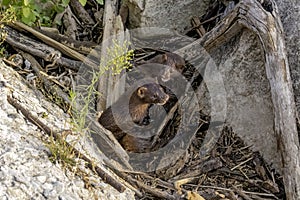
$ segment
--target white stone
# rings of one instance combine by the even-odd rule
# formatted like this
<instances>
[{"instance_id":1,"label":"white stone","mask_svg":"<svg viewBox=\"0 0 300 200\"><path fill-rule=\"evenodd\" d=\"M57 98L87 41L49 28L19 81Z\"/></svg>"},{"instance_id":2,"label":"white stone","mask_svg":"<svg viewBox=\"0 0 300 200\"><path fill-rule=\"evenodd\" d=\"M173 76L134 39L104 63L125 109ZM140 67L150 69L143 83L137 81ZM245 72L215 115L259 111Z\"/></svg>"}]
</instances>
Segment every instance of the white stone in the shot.
<instances>
[{"instance_id":1,"label":"white stone","mask_svg":"<svg viewBox=\"0 0 300 200\"><path fill-rule=\"evenodd\" d=\"M47 179L47 177L42 175L41 176L37 176L36 179L41 183L45 183Z\"/></svg>"}]
</instances>

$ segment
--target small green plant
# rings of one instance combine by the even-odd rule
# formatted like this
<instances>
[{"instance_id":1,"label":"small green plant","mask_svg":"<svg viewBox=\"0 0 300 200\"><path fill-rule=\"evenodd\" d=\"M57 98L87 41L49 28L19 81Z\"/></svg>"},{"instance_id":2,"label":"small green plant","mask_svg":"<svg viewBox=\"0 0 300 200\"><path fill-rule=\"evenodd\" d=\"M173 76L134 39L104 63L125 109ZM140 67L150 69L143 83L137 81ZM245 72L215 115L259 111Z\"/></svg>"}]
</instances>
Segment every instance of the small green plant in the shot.
<instances>
[{"instance_id":1,"label":"small green plant","mask_svg":"<svg viewBox=\"0 0 300 200\"><path fill-rule=\"evenodd\" d=\"M1 5L1 9L4 10L9 9L9 8L13 9L16 15L17 20L19 20L28 25L32 25L36 23L46 26L50 26L52 22L52 19L56 13L58 13L62 12L69 3L69 0L20 0L2 0Z\"/></svg>"},{"instance_id":2,"label":"small green plant","mask_svg":"<svg viewBox=\"0 0 300 200\"><path fill-rule=\"evenodd\" d=\"M85 6L87 2L87 0L79 0L79 1L83 7L84 6ZM96 2L100 5L104 5L104 1L102 0L96 0Z\"/></svg>"},{"instance_id":3,"label":"small green plant","mask_svg":"<svg viewBox=\"0 0 300 200\"><path fill-rule=\"evenodd\" d=\"M75 155L73 147L67 144L66 140L66 136L60 137L55 140L53 136L50 136L49 141L46 145L49 149L51 153L50 157L49 158L51 162L60 162L63 166L68 167L75 166L76 162L75 161L76 155Z\"/></svg>"},{"instance_id":4,"label":"small green plant","mask_svg":"<svg viewBox=\"0 0 300 200\"><path fill-rule=\"evenodd\" d=\"M0 58L3 57L5 57L5 48L4 47L0 47ZM0 46L1 44L1 39L0 41Z\"/></svg>"},{"instance_id":5,"label":"small green plant","mask_svg":"<svg viewBox=\"0 0 300 200\"><path fill-rule=\"evenodd\" d=\"M5 10L4 11L1 7L0 14L0 46L4 42L7 35L7 32L3 29L5 24L8 23L12 22L16 20L16 12L14 8L13 7L9 7ZM1 49L2 52L4 51L3 46ZM0 54L2 55L2 53Z\"/></svg>"},{"instance_id":6,"label":"small green plant","mask_svg":"<svg viewBox=\"0 0 300 200\"><path fill-rule=\"evenodd\" d=\"M113 43L113 47L107 49L107 57L110 58L107 63L106 66L111 66L111 68L110 68L113 74L120 74L123 69L127 69L133 66L132 65L130 62L130 60L132 60L134 53L134 51L132 50L128 50L128 46L129 46L128 42L124 42L123 44L120 44L114 40Z\"/></svg>"}]
</instances>

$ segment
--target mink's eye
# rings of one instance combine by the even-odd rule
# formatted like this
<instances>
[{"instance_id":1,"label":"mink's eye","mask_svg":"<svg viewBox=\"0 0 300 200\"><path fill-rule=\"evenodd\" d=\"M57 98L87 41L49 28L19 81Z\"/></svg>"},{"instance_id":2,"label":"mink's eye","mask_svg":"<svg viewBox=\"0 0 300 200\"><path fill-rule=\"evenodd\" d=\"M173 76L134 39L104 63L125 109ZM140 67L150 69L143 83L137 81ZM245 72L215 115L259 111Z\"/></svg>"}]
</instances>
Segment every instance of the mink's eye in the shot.
<instances>
[{"instance_id":1,"label":"mink's eye","mask_svg":"<svg viewBox=\"0 0 300 200\"><path fill-rule=\"evenodd\" d=\"M158 94L157 93L153 95L153 98L156 99L158 98Z\"/></svg>"}]
</instances>

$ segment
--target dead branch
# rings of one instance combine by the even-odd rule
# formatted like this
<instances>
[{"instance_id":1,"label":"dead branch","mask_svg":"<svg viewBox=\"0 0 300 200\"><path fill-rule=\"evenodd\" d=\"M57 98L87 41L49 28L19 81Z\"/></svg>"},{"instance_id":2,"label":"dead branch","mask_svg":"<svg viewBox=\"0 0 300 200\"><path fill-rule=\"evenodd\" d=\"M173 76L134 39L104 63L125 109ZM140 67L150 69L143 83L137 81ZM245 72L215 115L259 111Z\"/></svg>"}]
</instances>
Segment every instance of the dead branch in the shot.
<instances>
[{"instance_id":1,"label":"dead branch","mask_svg":"<svg viewBox=\"0 0 300 200\"><path fill-rule=\"evenodd\" d=\"M41 58L48 62L55 62L59 65L64 67L78 71L82 64L82 62L72 60L61 56L60 52L56 50L55 49L28 37L22 34L7 26L3 29L6 31L7 35L5 39L5 41L14 47L30 54Z\"/></svg>"},{"instance_id":2,"label":"dead branch","mask_svg":"<svg viewBox=\"0 0 300 200\"><path fill-rule=\"evenodd\" d=\"M163 120L163 121L157 131L154 138L153 139L151 146L151 148L154 148L159 142L159 138L162 134L162 132L165 127L167 123L168 122L173 118L174 114L178 107L178 102L177 102L168 113L166 117Z\"/></svg>"},{"instance_id":3,"label":"dead branch","mask_svg":"<svg viewBox=\"0 0 300 200\"><path fill-rule=\"evenodd\" d=\"M67 36L63 35L53 32L49 32L42 29L38 29L37 28L33 29L48 37L60 43L65 45L73 50L85 55L88 55L97 45L96 43L89 41L79 41Z\"/></svg>"},{"instance_id":4,"label":"dead branch","mask_svg":"<svg viewBox=\"0 0 300 200\"><path fill-rule=\"evenodd\" d=\"M65 28L66 26L66 29L64 34L67 36L68 36L74 40L75 40L78 33L77 26L75 19L73 18L73 14L70 8L70 6L68 6L65 10L65 12L63 16L63 23Z\"/></svg>"},{"instance_id":5,"label":"dead branch","mask_svg":"<svg viewBox=\"0 0 300 200\"><path fill-rule=\"evenodd\" d=\"M7 26L2 30L6 31L7 35L5 39L6 42L8 43L12 46L27 52L30 52L31 54L41 58L45 60L45 61L52 62L54 61L54 58L60 57L60 52L55 50L55 49L46 45L39 43L32 39L22 34Z\"/></svg>"},{"instance_id":6,"label":"dead branch","mask_svg":"<svg viewBox=\"0 0 300 200\"><path fill-rule=\"evenodd\" d=\"M16 26L19 28L27 31L33 34L33 35L54 48L57 49L63 53L74 59L84 62L89 65L95 67L98 65L92 61L88 59L83 55L79 53L60 43L44 35L30 27L29 27L26 25L19 22L15 22L12 24Z\"/></svg>"},{"instance_id":7,"label":"dead branch","mask_svg":"<svg viewBox=\"0 0 300 200\"><path fill-rule=\"evenodd\" d=\"M201 25L204 23L201 23L199 18L197 17L193 17L192 20L192 24L193 28L195 28L199 37L202 37L206 32L203 26Z\"/></svg>"},{"instance_id":8,"label":"dead branch","mask_svg":"<svg viewBox=\"0 0 300 200\"><path fill-rule=\"evenodd\" d=\"M168 192L162 191L161 190L154 187L149 186L140 181L135 178L132 177L126 173L119 171L115 171L116 174L121 177L125 180L131 184L136 186L136 187L141 189L145 192L151 194L156 197L160 199L168 199L173 200L178 199L178 195L174 194L174 195L169 194Z\"/></svg>"},{"instance_id":9,"label":"dead branch","mask_svg":"<svg viewBox=\"0 0 300 200\"><path fill-rule=\"evenodd\" d=\"M69 59L70 58L60 57L56 62L57 65L65 68L73 70L77 72L80 68L80 67L84 67L84 64L82 62Z\"/></svg>"},{"instance_id":10,"label":"dead branch","mask_svg":"<svg viewBox=\"0 0 300 200\"><path fill-rule=\"evenodd\" d=\"M39 79L43 82L45 89L55 96L57 96L63 100L66 102L64 103L70 104L70 100L69 97L63 90L53 83L48 79L40 72L42 72L44 71L34 57L29 54L24 52L20 52L22 56L30 62L33 70L36 74Z\"/></svg>"},{"instance_id":11,"label":"dead branch","mask_svg":"<svg viewBox=\"0 0 300 200\"><path fill-rule=\"evenodd\" d=\"M240 191L237 187L233 186L234 189L236 193L238 193L243 199L248 200L254 200L251 198L241 190Z\"/></svg>"},{"instance_id":12,"label":"dead branch","mask_svg":"<svg viewBox=\"0 0 300 200\"><path fill-rule=\"evenodd\" d=\"M203 162L198 166L191 171L187 172L183 172L179 174L171 179L173 181L181 179L183 179L200 176L202 174L207 173L211 171L216 170L224 166L219 158L212 158L214 159L210 159Z\"/></svg>"},{"instance_id":13,"label":"dead branch","mask_svg":"<svg viewBox=\"0 0 300 200\"><path fill-rule=\"evenodd\" d=\"M91 25L95 24L94 20L92 19L84 8L80 3L78 0L70 0L70 5L76 15L84 24Z\"/></svg>"}]
</instances>

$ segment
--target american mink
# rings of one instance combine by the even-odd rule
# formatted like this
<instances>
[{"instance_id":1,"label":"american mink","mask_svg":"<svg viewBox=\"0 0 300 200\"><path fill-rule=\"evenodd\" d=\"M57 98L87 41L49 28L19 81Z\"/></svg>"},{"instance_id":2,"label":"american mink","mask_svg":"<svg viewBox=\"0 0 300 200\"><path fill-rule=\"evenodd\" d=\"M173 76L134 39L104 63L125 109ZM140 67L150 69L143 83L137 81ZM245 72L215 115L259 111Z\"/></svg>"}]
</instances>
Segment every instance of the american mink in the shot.
<instances>
[{"instance_id":1,"label":"american mink","mask_svg":"<svg viewBox=\"0 0 300 200\"><path fill-rule=\"evenodd\" d=\"M186 64L184 59L180 56L177 54L169 52L164 52L166 53L162 54L156 56L151 59L137 63L138 64L137 69L138 69L145 74L148 74L152 75L154 71L155 74L161 74L161 80L164 82L168 81L172 78L176 77L182 73ZM152 65L155 64L157 65Z\"/></svg>"},{"instance_id":2,"label":"american mink","mask_svg":"<svg viewBox=\"0 0 300 200\"><path fill-rule=\"evenodd\" d=\"M171 71L170 66L165 65L156 63L148 63L144 64L136 66L136 70L140 73L147 77L156 79L157 78L158 82L160 80L164 82L170 81L169 80L173 77L175 77L175 75L173 74L178 73L179 75L179 72Z\"/></svg>"},{"instance_id":3,"label":"american mink","mask_svg":"<svg viewBox=\"0 0 300 200\"><path fill-rule=\"evenodd\" d=\"M126 132L130 132L130 129L134 126L133 122L138 125L143 125L144 118L148 116L149 107L153 104L163 105L169 100L169 95L167 95L159 84L153 82L145 84L139 87L131 93L126 92L114 103L104 111L98 120L99 123L103 125L103 127L109 130L113 133L117 140L119 140L126 135Z\"/></svg>"}]
</instances>

